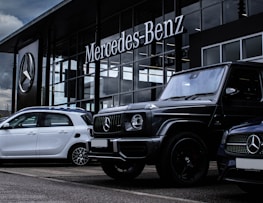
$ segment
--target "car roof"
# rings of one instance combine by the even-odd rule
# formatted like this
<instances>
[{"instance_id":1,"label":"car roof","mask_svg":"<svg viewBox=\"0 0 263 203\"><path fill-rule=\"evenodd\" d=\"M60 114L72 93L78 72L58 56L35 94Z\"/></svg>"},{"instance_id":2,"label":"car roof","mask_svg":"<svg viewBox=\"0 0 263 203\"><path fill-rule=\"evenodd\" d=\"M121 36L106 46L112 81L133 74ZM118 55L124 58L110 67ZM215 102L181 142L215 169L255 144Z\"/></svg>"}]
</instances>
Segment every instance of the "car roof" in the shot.
<instances>
[{"instance_id":1,"label":"car roof","mask_svg":"<svg viewBox=\"0 0 263 203\"><path fill-rule=\"evenodd\" d=\"M86 110L81 108L75 107L74 108L72 107L68 108L52 106L33 106L31 107L27 107L22 109L17 112L18 114L18 112L31 111L46 111L67 112L80 113L87 114L87 113L92 115L92 112Z\"/></svg>"}]
</instances>

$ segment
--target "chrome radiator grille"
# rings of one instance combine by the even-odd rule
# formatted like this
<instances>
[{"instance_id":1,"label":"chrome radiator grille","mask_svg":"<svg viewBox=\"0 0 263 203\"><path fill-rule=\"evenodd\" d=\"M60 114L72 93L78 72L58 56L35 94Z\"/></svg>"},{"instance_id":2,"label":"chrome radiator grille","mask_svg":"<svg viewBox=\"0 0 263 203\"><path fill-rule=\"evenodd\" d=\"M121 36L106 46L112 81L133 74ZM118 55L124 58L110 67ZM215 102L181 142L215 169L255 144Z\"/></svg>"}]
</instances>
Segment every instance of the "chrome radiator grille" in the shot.
<instances>
[{"instance_id":1,"label":"chrome radiator grille","mask_svg":"<svg viewBox=\"0 0 263 203\"><path fill-rule=\"evenodd\" d=\"M234 135L229 135L229 136L226 141L226 146L225 150L230 153L233 153L243 155L251 155L248 150L247 147L247 142L248 138L253 134L232 134ZM263 155L263 134L257 134L261 141L257 154L262 155Z\"/></svg>"},{"instance_id":2,"label":"chrome radiator grille","mask_svg":"<svg viewBox=\"0 0 263 203\"><path fill-rule=\"evenodd\" d=\"M121 131L121 114L114 114L116 115L102 116L96 117L94 121L94 130L95 132L108 133L117 132Z\"/></svg>"}]
</instances>

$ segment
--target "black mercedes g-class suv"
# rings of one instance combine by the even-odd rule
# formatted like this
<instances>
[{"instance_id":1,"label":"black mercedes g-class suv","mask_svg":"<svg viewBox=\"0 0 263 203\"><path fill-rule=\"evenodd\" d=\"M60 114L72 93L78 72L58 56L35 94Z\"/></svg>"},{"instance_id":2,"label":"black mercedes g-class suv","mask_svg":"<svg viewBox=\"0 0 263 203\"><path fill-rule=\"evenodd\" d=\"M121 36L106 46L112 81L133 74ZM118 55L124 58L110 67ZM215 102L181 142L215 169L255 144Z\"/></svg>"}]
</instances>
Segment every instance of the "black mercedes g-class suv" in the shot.
<instances>
[{"instance_id":1,"label":"black mercedes g-class suv","mask_svg":"<svg viewBox=\"0 0 263 203\"><path fill-rule=\"evenodd\" d=\"M145 164L155 165L160 178L166 182L178 186L192 186L200 182L207 174L210 160L215 160L217 151L223 132L230 127L251 118L258 116L263 113L262 94L263 64L243 62L226 63L205 67L196 68L176 73L170 80L160 97L158 101L131 104L124 106L103 109L94 116L94 130L93 138L87 144L90 157L100 160L102 168L107 175L115 179L124 180L135 178L143 171Z\"/></svg>"}]
</instances>

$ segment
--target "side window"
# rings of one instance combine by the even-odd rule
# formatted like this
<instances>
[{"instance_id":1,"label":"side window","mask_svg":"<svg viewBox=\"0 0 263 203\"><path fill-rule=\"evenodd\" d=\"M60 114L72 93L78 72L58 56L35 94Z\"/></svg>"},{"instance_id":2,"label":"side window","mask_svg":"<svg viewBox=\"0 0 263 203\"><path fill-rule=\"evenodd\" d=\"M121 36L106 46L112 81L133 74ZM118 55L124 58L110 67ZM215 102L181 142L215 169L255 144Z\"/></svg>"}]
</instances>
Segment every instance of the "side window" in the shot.
<instances>
[{"instance_id":1,"label":"side window","mask_svg":"<svg viewBox=\"0 0 263 203\"><path fill-rule=\"evenodd\" d=\"M42 120L40 125L43 127L47 127L64 126L71 126L73 125L69 117L63 114L48 113L47 115L46 113Z\"/></svg>"},{"instance_id":2,"label":"side window","mask_svg":"<svg viewBox=\"0 0 263 203\"><path fill-rule=\"evenodd\" d=\"M9 123L10 127L15 128L30 128L37 127L38 114L36 113L28 113L26 114L20 115L16 117L12 120Z\"/></svg>"},{"instance_id":3,"label":"side window","mask_svg":"<svg viewBox=\"0 0 263 203\"><path fill-rule=\"evenodd\" d=\"M260 75L258 71L254 70L244 70L236 69L231 73L229 82L227 86L227 88L233 88L233 92L231 96L231 98L235 100L252 101L260 101L262 97Z\"/></svg>"}]
</instances>

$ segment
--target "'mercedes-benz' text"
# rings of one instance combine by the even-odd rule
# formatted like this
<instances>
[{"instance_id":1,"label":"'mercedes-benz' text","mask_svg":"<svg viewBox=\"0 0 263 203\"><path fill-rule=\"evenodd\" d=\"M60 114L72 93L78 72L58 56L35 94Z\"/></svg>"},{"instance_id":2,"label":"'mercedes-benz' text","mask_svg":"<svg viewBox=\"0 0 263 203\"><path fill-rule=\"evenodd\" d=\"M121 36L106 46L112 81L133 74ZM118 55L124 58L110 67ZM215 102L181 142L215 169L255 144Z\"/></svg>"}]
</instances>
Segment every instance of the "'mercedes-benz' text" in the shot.
<instances>
[{"instance_id":1,"label":"'mercedes-benz' text","mask_svg":"<svg viewBox=\"0 0 263 203\"><path fill-rule=\"evenodd\" d=\"M134 49L138 48L140 45L144 46L149 44L153 42L154 40L158 41L177 35L182 33L184 28L183 23L184 15L175 17L172 21L172 19L167 20L162 23L158 23L154 26L153 21L148 21L144 23L144 30L140 31L137 31L132 34L127 34L125 31L121 32L120 38L105 43L101 45L98 45L94 42L86 46L86 64L92 62L100 60L104 58L112 56Z\"/></svg>"}]
</instances>

